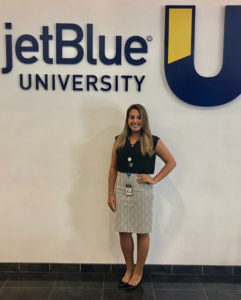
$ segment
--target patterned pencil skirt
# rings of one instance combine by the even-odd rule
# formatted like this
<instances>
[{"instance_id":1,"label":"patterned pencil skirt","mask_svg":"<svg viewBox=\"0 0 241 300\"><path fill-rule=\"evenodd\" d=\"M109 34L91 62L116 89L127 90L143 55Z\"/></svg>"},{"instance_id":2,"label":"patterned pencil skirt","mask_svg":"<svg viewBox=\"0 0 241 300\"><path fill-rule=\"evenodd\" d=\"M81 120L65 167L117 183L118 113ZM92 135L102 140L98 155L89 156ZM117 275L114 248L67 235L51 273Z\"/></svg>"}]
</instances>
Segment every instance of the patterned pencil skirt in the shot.
<instances>
[{"instance_id":1,"label":"patterned pencil skirt","mask_svg":"<svg viewBox=\"0 0 241 300\"><path fill-rule=\"evenodd\" d=\"M152 184L146 183L140 185L137 181L137 174L133 173L128 177L126 173L123 173L118 171L114 190L116 198L116 206L115 217L114 230L120 232L144 233L148 233L152 231L153 200L153 189ZM126 184L130 184L132 188L132 195L126 195Z\"/></svg>"}]
</instances>

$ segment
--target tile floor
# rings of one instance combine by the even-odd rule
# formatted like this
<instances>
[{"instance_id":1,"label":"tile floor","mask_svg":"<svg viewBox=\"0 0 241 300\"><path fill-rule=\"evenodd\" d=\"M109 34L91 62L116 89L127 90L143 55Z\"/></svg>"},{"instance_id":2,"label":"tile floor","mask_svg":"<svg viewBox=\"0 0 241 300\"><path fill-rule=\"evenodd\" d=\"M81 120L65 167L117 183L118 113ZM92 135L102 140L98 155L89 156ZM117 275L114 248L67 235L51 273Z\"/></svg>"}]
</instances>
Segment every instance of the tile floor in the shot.
<instances>
[{"instance_id":1,"label":"tile floor","mask_svg":"<svg viewBox=\"0 0 241 300\"><path fill-rule=\"evenodd\" d=\"M233 276L213 275L162 275L158 274L152 275L144 274L142 287L128 292L117 288L117 284L122 274L108 273L95 273L85 272L81 273L73 272L38 272L0 272L0 300L57 300L67 300L71 299L86 300L117 300L121 299L130 300L148 299L181 300L241 300L241 276L237 275Z\"/></svg>"}]
</instances>

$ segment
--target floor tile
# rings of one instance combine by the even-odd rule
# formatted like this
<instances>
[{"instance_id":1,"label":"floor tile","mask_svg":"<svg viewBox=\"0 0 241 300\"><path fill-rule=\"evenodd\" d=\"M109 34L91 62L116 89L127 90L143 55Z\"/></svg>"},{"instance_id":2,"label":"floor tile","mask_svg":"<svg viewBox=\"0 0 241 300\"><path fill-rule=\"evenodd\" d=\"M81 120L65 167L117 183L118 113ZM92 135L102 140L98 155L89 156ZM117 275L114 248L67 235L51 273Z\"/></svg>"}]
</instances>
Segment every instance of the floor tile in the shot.
<instances>
[{"instance_id":1,"label":"floor tile","mask_svg":"<svg viewBox=\"0 0 241 300\"><path fill-rule=\"evenodd\" d=\"M0 300L48 300L48 296L50 292L51 289L49 288L41 288L23 287L9 287L3 289L0 294Z\"/></svg>"},{"instance_id":2,"label":"floor tile","mask_svg":"<svg viewBox=\"0 0 241 300\"><path fill-rule=\"evenodd\" d=\"M202 288L207 289L212 289L216 290L220 289L233 290L241 290L241 276L218 276L204 275L199 277L200 283L201 281Z\"/></svg>"},{"instance_id":3,"label":"floor tile","mask_svg":"<svg viewBox=\"0 0 241 300\"><path fill-rule=\"evenodd\" d=\"M171 300L227 300L241 300L241 276L237 275L232 276L222 275L217 275L157 274L152 274L144 273L143 277L142 286L135 290L127 292L123 289L118 289L118 283L124 273L123 270L115 273L109 272L104 273L98 272L63 272L59 273L53 272L0 272L0 300L40 300L48 300L52 299L61 300L75 299L94 300L116 300L120 299L131 300L139 300L143 299L156 300L160 299Z\"/></svg>"},{"instance_id":4,"label":"floor tile","mask_svg":"<svg viewBox=\"0 0 241 300\"><path fill-rule=\"evenodd\" d=\"M154 291L150 289L146 289L138 287L137 289L130 291L126 291L122 289L117 290L109 289L104 289L103 296L103 300L155 300L155 298Z\"/></svg>"},{"instance_id":5,"label":"floor tile","mask_svg":"<svg viewBox=\"0 0 241 300\"><path fill-rule=\"evenodd\" d=\"M79 273L59 273L55 284L55 287L76 287L84 289L89 289L93 288L98 289L103 288L103 284L104 274L88 273L83 273L85 274Z\"/></svg>"},{"instance_id":6,"label":"floor tile","mask_svg":"<svg viewBox=\"0 0 241 300\"><path fill-rule=\"evenodd\" d=\"M122 276L122 273L121 275L117 274L105 274L104 277L104 289L118 289L118 283Z\"/></svg>"},{"instance_id":7,"label":"floor tile","mask_svg":"<svg viewBox=\"0 0 241 300\"><path fill-rule=\"evenodd\" d=\"M0 288L3 286L8 279L10 277L11 273L5 272L0 272Z\"/></svg>"},{"instance_id":8,"label":"floor tile","mask_svg":"<svg viewBox=\"0 0 241 300\"><path fill-rule=\"evenodd\" d=\"M177 266L173 266L173 274L201 274L202 272L202 267L200 266L193 266L183 265L179 265Z\"/></svg>"},{"instance_id":9,"label":"floor tile","mask_svg":"<svg viewBox=\"0 0 241 300\"><path fill-rule=\"evenodd\" d=\"M240 300L241 298L241 291L223 290L205 290L206 293L209 299L210 300Z\"/></svg>"},{"instance_id":10,"label":"floor tile","mask_svg":"<svg viewBox=\"0 0 241 300\"><path fill-rule=\"evenodd\" d=\"M208 299L205 294L202 290L155 290L156 300L208 300Z\"/></svg>"},{"instance_id":11,"label":"floor tile","mask_svg":"<svg viewBox=\"0 0 241 300\"><path fill-rule=\"evenodd\" d=\"M68 288L54 288L51 294L50 300L96 300L101 300L102 298L102 290L100 289L83 289L70 287Z\"/></svg>"},{"instance_id":12,"label":"floor tile","mask_svg":"<svg viewBox=\"0 0 241 300\"><path fill-rule=\"evenodd\" d=\"M13 273L9 278L6 285L8 287L51 287L55 281L57 276L57 273Z\"/></svg>"},{"instance_id":13,"label":"floor tile","mask_svg":"<svg viewBox=\"0 0 241 300\"><path fill-rule=\"evenodd\" d=\"M151 276L152 280L154 289L201 289L202 287L200 282L199 281L199 277L195 275L153 275Z\"/></svg>"}]
</instances>

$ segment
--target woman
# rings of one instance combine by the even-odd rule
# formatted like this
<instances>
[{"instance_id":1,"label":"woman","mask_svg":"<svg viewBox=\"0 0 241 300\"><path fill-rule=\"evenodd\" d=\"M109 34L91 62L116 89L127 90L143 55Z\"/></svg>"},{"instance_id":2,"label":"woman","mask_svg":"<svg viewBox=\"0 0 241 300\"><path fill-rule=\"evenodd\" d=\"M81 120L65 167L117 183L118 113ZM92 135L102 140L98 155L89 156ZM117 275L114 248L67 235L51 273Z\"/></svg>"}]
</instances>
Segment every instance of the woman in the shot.
<instances>
[{"instance_id":1,"label":"woman","mask_svg":"<svg viewBox=\"0 0 241 300\"><path fill-rule=\"evenodd\" d=\"M143 273L143 269L149 249L150 239L149 234L152 230L152 215L153 195L152 186L164 178L176 165L174 158L159 138L152 135L149 127L148 118L145 108L139 104L134 104L129 107L126 114L125 126L121 134L116 137L112 152L112 156L108 180L108 205L115 214L115 231L119 231L121 249L123 253L126 264L126 271L119 283L119 287L128 290L136 289L141 283ZM156 154L165 162L165 166L161 170L154 178L149 175L154 173L155 160ZM137 233L137 261L135 266L133 257L134 251L134 246L132 233Z\"/></svg>"}]
</instances>

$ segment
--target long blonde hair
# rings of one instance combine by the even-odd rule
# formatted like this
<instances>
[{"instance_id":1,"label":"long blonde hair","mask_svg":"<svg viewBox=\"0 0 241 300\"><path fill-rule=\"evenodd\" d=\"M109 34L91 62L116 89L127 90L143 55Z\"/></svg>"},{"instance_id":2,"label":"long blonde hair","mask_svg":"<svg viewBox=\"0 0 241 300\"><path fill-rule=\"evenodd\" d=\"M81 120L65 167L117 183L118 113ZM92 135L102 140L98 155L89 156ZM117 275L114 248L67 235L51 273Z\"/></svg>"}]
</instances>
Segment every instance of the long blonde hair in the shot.
<instances>
[{"instance_id":1,"label":"long blonde hair","mask_svg":"<svg viewBox=\"0 0 241 300\"><path fill-rule=\"evenodd\" d=\"M122 132L118 137L115 144L115 149L117 150L121 148L125 145L126 141L131 134L131 130L128 125L128 121L131 110L134 109L138 110L139 113L142 121L142 125L140 139L139 138L140 142L141 153L144 157L147 153L150 157L156 152L153 149L153 140L151 131L149 125L148 116L146 111L144 107L140 104L133 104L127 109L125 123L124 128Z\"/></svg>"}]
</instances>

